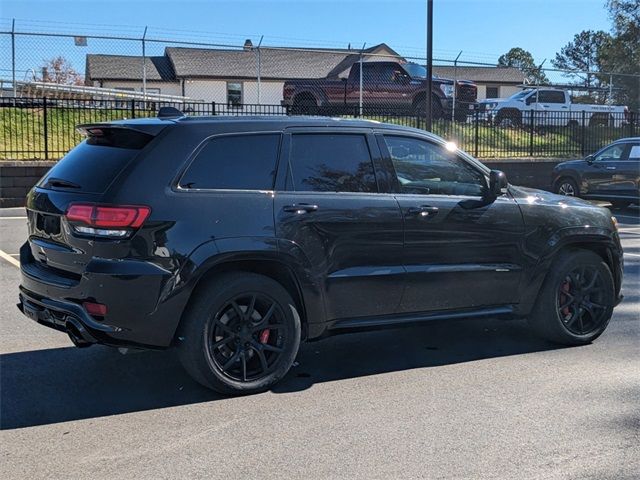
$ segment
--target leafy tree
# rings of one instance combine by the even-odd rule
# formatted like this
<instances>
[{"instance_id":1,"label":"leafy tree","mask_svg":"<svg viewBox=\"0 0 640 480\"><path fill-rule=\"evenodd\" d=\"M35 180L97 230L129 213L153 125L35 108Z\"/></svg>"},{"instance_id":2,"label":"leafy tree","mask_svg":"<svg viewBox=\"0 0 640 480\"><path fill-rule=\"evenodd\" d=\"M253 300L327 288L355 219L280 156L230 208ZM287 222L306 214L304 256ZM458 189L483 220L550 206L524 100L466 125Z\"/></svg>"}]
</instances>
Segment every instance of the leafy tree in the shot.
<instances>
[{"instance_id":1,"label":"leafy tree","mask_svg":"<svg viewBox=\"0 0 640 480\"><path fill-rule=\"evenodd\" d=\"M608 0L607 7L613 22L612 37L602 46L600 54L601 71L606 72L614 72L620 75L612 75L615 101L626 104L637 112L640 111L640 5L637 0Z\"/></svg>"},{"instance_id":2,"label":"leafy tree","mask_svg":"<svg viewBox=\"0 0 640 480\"><path fill-rule=\"evenodd\" d=\"M82 75L76 71L68 60L61 56L59 56L45 61L41 68L42 75L39 80L44 82L69 85L82 85L84 82Z\"/></svg>"},{"instance_id":3,"label":"leafy tree","mask_svg":"<svg viewBox=\"0 0 640 480\"><path fill-rule=\"evenodd\" d=\"M529 82L535 84L543 84L548 83L548 79L543 71L540 70L536 64L531 53L519 47L512 48L506 53L500 56L498 60L498 66L505 67L515 67L521 70Z\"/></svg>"},{"instance_id":4,"label":"leafy tree","mask_svg":"<svg viewBox=\"0 0 640 480\"><path fill-rule=\"evenodd\" d=\"M576 71L564 75L574 78L578 78L580 84L586 87L599 86L603 86L599 77L589 73L578 73L581 72L595 72L601 70L601 53L603 46L611 41L611 35L603 31L598 31L586 30L575 35L573 40L566 44L556 56L552 63L557 69Z\"/></svg>"}]
</instances>

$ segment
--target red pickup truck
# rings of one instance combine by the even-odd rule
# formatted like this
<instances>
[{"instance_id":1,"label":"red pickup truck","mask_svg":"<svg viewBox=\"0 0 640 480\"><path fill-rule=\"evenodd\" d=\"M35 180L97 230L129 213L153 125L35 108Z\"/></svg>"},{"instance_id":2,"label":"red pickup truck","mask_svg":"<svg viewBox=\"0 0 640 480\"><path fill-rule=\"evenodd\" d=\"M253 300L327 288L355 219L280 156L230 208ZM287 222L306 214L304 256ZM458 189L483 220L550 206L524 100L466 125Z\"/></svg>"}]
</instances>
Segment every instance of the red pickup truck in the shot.
<instances>
[{"instance_id":1,"label":"red pickup truck","mask_svg":"<svg viewBox=\"0 0 640 480\"><path fill-rule=\"evenodd\" d=\"M398 111L408 111L422 115L426 109L427 91L426 69L422 66L414 63L402 63L390 61L372 61L362 63L362 107L372 113L391 110ZM346 107L352 110L359 106L360 96L360 62L352 64L348 78L332 77L320 79L300 79L285 81L283 88L283 98L282 105L289 108L295 113L316 113L324 107L334 107L330 110ZM431 96L434 119L443 118L450 118L454 102L454 80L433 77ZM457 120L464 121L477 98L477 86L472 82L458 79L455 83L455 116Z\"/></svg>"}]
</instances>

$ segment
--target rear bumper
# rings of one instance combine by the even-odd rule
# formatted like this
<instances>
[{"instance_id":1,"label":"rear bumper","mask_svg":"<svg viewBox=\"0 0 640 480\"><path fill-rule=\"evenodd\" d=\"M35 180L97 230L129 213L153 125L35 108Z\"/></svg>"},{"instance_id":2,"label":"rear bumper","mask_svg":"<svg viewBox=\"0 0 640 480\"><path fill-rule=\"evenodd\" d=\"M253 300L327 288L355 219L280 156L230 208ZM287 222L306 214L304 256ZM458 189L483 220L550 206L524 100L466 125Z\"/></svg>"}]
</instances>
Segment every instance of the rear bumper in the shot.
<instances>
[{"instance_id":1,"label":"rear bumper","mask_svg":"<svg viewBox=\"0 0 640 480\"><path fill-rule=\"evenodd\" d=\"M20 251L22 281L20 286L19 309L28 317L43 325L75 335L85 343L98 343L115 346L130 346L154 348L161 348L170 346L185 303L177 296L170 293L175 282L172 273L152 263L138 260L108 260L95 258L88 263L83 274L77 278L69 278L43 266L34 260L27 242ZM104 317L92 317L81 304L86 301L107 305L108 312Z\"/></svg>"}]
</instances>

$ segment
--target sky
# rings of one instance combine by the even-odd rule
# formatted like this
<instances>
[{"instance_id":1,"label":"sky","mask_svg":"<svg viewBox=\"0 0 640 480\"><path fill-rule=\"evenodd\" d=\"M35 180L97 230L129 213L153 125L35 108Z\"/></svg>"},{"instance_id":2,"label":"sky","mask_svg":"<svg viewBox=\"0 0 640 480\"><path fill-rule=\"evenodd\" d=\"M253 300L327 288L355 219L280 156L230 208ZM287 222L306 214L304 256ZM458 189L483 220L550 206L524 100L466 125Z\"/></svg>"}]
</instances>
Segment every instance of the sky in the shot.
<instances>
[{"instance_id":1,"label":"sky","mask_svg":"<svg viewBox=\"0 0 640 480\"><path fill-rule=\"evenodd\" d=\"M43 31L73 31L141 35L143 25L148 25L151 33L161 37L161 33L181 38L209 38L220 43L241 44L244 38L250 38L256 43L264 34L264 44L337 47L369 45L384 42L404 55L424 56L426 37L426 0L339 0L237 1L135 0L82 1L76 0L0 0L0 29L10 28L11 19L15 17L17 25ZM559 49L572 39L573 35L585 29L610 29L610 21L603 0L434 0L434 57L452 59L462 50L462 59L483 62L495 62L498 56L517 45L531 52L538 63L548 58L546 67ZM5 63L9 53L5 50L0 56L0 63ZM6 49L6 42L1 42L0 49Z\"/></svg>"}]
</instances>

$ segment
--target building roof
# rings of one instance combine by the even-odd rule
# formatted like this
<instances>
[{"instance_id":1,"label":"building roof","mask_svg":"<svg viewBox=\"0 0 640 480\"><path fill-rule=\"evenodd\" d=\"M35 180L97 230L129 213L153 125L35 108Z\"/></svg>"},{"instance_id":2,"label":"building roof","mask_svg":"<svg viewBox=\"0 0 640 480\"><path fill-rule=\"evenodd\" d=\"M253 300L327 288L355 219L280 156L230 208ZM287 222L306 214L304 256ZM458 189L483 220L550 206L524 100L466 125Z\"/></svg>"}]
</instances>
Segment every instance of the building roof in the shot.
<instances>
[{"instance_id":1,"label":"building roof","mask_svg":"<svg viewBox=\"0 0 640 480\"><path fill-rule=\"evenodd\" d=\"M264 47L260 49L260 65L261 79L323 78L336 75L348 68L359 58L359 54L350 49L313 49L303 48L289 49ZM253 78L257 77L258 59L256 51L249 49L236 50L174 47L166 47L165 54L172 62L177 78ZM401 58L396 52L383 43L364 50L365 53L386 53Z\"/></svg>"},{"instance_id":2,"label":"building roof","mask_svg":"<svg viewBox=\"0 0 640 480\"><path fill-rule=\"evenodd\" d=\"M463 79L481 83L505 83L522 84L525 79L525 75L519 69L512 67L471 66L458 66L457 69L452 66L433 66L434 74L440 77L452 79L455 77L458 79Z\"/></svg>"},{"instance_id":3,"label":"building roof","mask_svg":"<svg viewBox=\"0 0 640 480\"><path fill-rule=\"evenodd\" d=\"M143 56L137 56L111 55L97 54L87 54L85 76L89 80L141 80L143 75ZM150 81L166 81L171 82L176 80L172 65L167 56L155 56L145 58L146 68L146 79Z\"/></svg>"}]
</instances>

